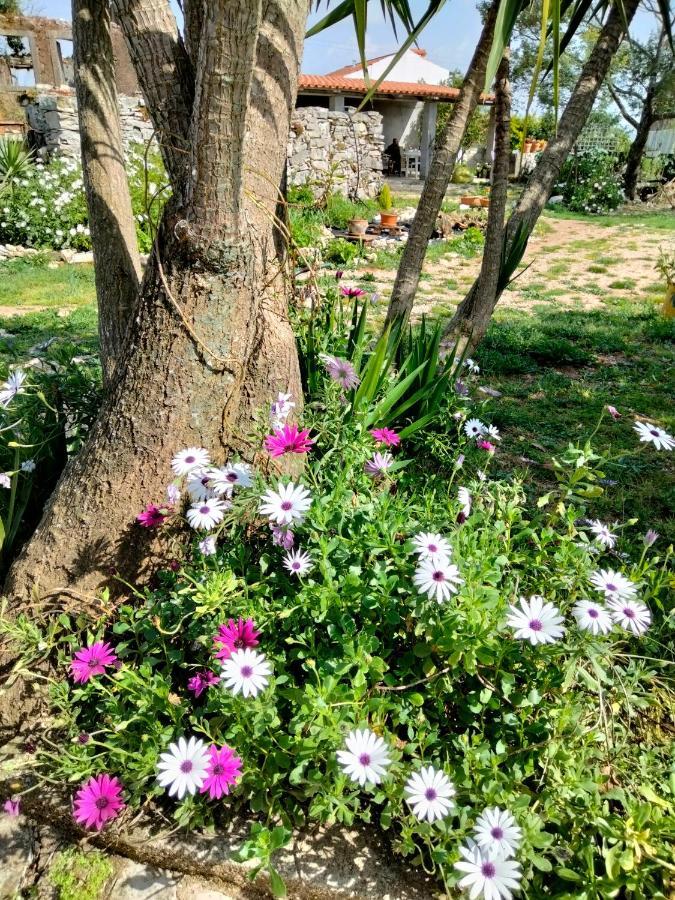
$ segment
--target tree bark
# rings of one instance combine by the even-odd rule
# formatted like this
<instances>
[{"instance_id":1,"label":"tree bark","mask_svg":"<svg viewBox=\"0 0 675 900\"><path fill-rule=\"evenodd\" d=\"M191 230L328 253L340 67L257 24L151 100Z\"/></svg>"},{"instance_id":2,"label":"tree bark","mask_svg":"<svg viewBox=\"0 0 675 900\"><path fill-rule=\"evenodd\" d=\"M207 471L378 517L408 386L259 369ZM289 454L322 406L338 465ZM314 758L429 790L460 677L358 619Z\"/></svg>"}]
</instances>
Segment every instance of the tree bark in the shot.
<instances>
[{"instance_id":1,"label":"tree bark","mask_svg":"<svg viewBox=\"0 0 675 900\"><path fill-rule=\"evenodd\" d=\"M166 0L112 0L117 17L122 27L131 58L157 135L164 163L175 193L181 195L188 186L190 157L189 130L194 98L194 72L184 44L180 36L175 18Z\"/></svg>"},{"instance_id":2,"label":"tree bark","mask_svg":"<svg viewBox=\"0 0 675 900\"><path fill-rule=\"evenodd\" d=\"M91 237L95 261L95 275L99 314L98 323L104 387L108 390L113 382L138 294L141 270L129 189L126 174L117 100L114 58L110 32L109 6L96 0L73 0L72 9L76 88L80 129L83 176L89 210Z\"/></svg>"},{"instance_id":3,"label":"tree bark","mask_svg":"<svg viewBox=\"0 0 675 900\"><path fill-rule=\"evenodd\" d=\"M386 322L391 323L395 319L408 317L412 308L427 248L450 181L467 125L479 101L485 78L499 4L498 0L493 0L488 10L479 41L465 76L460 93L446 124L436 143L429 171L424 183L419 203L399 265L387 312Z\"/></svg>"},{"instance_id":4,"label":"tree bark","mask_svg":"<svg viewBox=\"0 0 675 900\"><path fill-rule=\"evenodd\" d=\"M509 80L510 49L506 47L496 77L494 160L492 170L492 183L484 252L479 275L470 292L458 307L455 317L460 324L470 322L473 330L482 335L486 329L497 301L505 235L505 223L511 150L510 118L511 114L511 88ZM473 333L458 331L457 336L460 352L472 341ZM454 328L451 321L450 329Z\"/></svg>"},{"instance_id":5,"label":"tree bark","mask_svg":"<svg viewBox=\"0 0 675 900\"><path fill-rule=\"evenodd\" d=\"M621 6L614 5L577 82L559 123L556 136L549 141L525 187L517 204L507 223L505 242L507 249L511 249L515 236L524 233L530 235L544 207L559 176L562 166L584 127L612 60L639 5L639 0L625 0ZM455 339L461 335L471 334L471 346L477 346L484 334L491 316L478 315L469 297L478 289L475 283L458 308L445 333L446 338ZM492 308L496 305L504 287L497 292ZM486 243L485 253L490 253L495 249Z\"/></svg>"},{"instance_id":6,"label":"tree bark","mask_svg":"<svg viewBox=\"0 0 675 900\"><path fill-rule=\"evenodd\" d=\"M250 0L212 0L209 11L214 27L204 27L199 60L215 60L222 69L202 75L194 115L193 135L209 135L211 161L222 158L230 148L242 161L238 170L210 168L199 159L188 201L175 197L168 205L144 280L127 347L123 372L103 407L83 451L68 466L34 536L12 568L6 585L9 596L43 596L69 589L88 594L109 583L112 568L131 581L148 576L171 539L171 528L144 531L134 521L146 502L162 501L170 474L170 457L184 445L207 446L218 463L234 455L252 460L258 448L249 441L258 414L279 390L290 391L301 401L301 384L295 341L287 315L287 290L275 248L274 218L295 97L309 0L266 0L254 43L255 59L248 67L247 94L226 110L227 100L214 96L212 78L226 78L242 62L225 51L239 26L250 22ZM232 197L236 194L239 227L233 229ZM225 33L219 24L228 21L234 30Z\"/></svg>"},{"instance_id":7,"label":"tree bark","mask_svg":"<svg viewBox=\"0 0 675 900\"><path fill-rule=\"evenodd\" d=\"M628 153L624 175L624 191L627 198L634 200L635 198L640 168L651 127L655 120L653 104L654 98L654 92L651 86L647 90L640 120L637 127L635 136Z\"/></svg>"}]
</instances>

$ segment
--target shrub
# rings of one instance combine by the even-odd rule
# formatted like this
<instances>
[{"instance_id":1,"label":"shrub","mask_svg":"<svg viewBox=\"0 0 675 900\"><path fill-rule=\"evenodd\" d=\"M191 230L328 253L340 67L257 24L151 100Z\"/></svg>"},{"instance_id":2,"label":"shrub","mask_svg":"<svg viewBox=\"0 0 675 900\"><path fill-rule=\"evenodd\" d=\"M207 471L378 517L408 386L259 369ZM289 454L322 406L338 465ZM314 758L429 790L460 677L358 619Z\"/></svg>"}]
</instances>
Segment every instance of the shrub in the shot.
<instances>
[{"instance_id":1,"label":"shrub","mask_svg":"<svg viewBox=\"0 0 675 900\"><path fill-rule=\"evenodd\" d=\"M624 199L617 175L617 158L602 151L593 152L579 153L567 160L562 169L559 184L556 189L561 188L564 203L571 211L589 213L602 213L616 209Z\"/></svg>"},{"instance_id":2,"label":"shrub","mask_svg":"<svg viewBox=\"0 0 675 900\"><path fill-rule=\"evenodd\" d=\"M13 179L9 187L0 194L0 242L10 243L39 248L88 250L91 246L88 224L88 214L81 170L77 161L64 157L57 157L47 164L38 158L26 168L23 176ZM145 153L143 148L130 148L127 160L127 169L139 248L143 252L149 251L169 189L158 152Z\"/></svg>"},{"instance_id":3,"label":"shrub","mask_svg":"<svg viewBox=\"0 0 675 900\"><path fill-rule=\"evenodd\" d=\"M350 242L343 238L337 238L328 242L323 254L324 260L337 266L347 266L361 255L361 250L359 246L356 242Z\"/></svg>"},{"instance_id":4,"label":"shrub","mask_svg":"<svg viewBox=\"0 0 675 900\"><path fill-rule=\"evenodd\" d=\"M340 194L331 194L327 200L325 222L328 226L343 230L347 228L349 221L354 218L361 218L370 219L378 212L377 202L372 200L352 201Z\"/></svg>"},{"instance_id":5,"label":"shrub","mask_svg":"<svg viewBox=\"0 0 675 900\"><path fill-rule=\"evenodd\" d=\"M452 183L457 184L463 184L473 182L473 173L465 164L458 164L453 168Z\"/></svg>"},{"instance_id":6,"label":"shrub","mask_svg":"<svg viewBox=\"0 0 675 900\"><path fill-rule=\"evenodd\" d=\"M378 196L378 202L380 210L386 213L393 209L393 199L391 190L388 184L384 183Z\"/></svg>"}]
</instances>

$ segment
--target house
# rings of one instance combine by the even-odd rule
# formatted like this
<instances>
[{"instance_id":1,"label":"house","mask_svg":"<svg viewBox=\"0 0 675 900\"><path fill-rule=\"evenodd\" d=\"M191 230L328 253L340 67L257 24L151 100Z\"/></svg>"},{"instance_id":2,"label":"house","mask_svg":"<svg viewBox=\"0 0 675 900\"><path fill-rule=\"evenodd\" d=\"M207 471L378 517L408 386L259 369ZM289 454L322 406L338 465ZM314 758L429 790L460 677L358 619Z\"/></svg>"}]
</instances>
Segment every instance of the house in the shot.
<instances>
[{"instance_id":1,"label":"house","mask_svg":"<svg viewBox=\"0 0 675 900\"><path fill-rule=\"evenodd\" d=\"M427 59L427 52L419 47L404 52L378 87L367 108L381 114L385 147L395 136L403 149L419 159L419 173L423 178L428 172L435 134L437 103L455 102L459 94L459 89L447 85L451 71ZM304 74L300 76L297 106L321 106L338 111L359 106L371 86L366 83L361 63L343 67L323 75ZM367 72L371 83L383 75L395 57L395 52L367 60ZM491 106L493 99L490 95L483 95L480 103Z\"/></svg>"}]
</instances>

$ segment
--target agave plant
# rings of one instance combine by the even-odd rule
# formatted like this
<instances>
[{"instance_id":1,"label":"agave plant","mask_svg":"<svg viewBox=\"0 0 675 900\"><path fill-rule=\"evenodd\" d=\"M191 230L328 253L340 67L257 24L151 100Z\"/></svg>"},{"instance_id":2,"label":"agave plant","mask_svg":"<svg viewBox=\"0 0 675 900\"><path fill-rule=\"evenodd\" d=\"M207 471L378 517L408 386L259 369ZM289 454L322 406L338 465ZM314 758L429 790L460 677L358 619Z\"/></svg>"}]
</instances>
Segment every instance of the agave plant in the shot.
<instances>
[{"instance_id":1,"label":"agave plant","mask_svg":"<svg viewBox=\"0 0 675 900\"><path fill-rule=\"evenodd\" d=\"M0 190L10 187L13 182L22 178L26 177L32 164L32 154L25 147L23 141L10 138L0 139Z\"/></svg>"}]
</instances>

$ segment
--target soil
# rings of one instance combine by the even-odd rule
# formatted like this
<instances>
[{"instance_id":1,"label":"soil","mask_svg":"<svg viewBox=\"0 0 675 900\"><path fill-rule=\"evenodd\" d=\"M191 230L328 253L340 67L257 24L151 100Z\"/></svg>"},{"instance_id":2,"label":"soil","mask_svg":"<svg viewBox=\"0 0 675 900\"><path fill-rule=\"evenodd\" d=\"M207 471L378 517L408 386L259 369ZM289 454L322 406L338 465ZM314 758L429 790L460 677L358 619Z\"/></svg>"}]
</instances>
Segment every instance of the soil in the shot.
<instances>
[{"instance_id":1,"label":"soil","mask_svg":"<svg viewBox=\"0 0 675 900\"><path fill-rule=\"evenodd\" d=\"M664 244L664 234L638 225L599 226L591 222L546 218L531 239L518 275L501 300L501 307L527 310L538 304L554 302L557 308L592 309L601 307L608 299L658 293L659 276L655 269L660 244ZM425 264L414 310L416 317L456 305L463 297L479 270L480 256L468 260L455 253L450 253ZM365 264L354 277L370 271L377 279L368 286L384 300L388 298L395 276L395 270L384 270Z\"/></svg>"}]
</instances>

